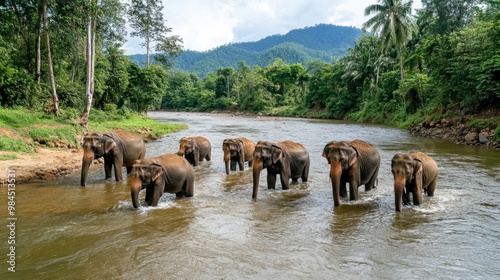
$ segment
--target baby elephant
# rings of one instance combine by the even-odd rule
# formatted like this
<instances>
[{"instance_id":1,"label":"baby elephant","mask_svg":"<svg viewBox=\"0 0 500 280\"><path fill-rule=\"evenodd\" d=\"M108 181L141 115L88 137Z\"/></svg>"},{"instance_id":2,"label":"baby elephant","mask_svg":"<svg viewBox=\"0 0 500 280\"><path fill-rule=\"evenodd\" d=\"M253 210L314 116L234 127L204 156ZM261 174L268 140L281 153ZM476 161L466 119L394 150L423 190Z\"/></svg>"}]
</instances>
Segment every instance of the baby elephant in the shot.
<instances>
[{"instance_id":1,"label":"baby elephant","mask_svg":"<svg viewBox=\"0 0 500 280\"><path fill-rule=\"evenodd\" d=\"M249 139L242 137L237 138L228 138L223 141L224 163L225 161L226 174L228 174L232 171L236 171L236 164L238 164L240 171L244 170L244 163L248 162L249 167L252 167L253 159L252 155L255 148L255 143Z\"/></svg>"},{"instance_id":2,"label":"baby elephant","mask_svg":"<svg viewBox=\"0 0 500 280\"><path fill-rule=\"evenodd\" d=\"M417 153L403 154L396 154L392 159L392 171L394 178L395 206L396 211L401 211L402 205L402 200L405 205L409 203L409 193L412 192L413 204L416 205L420 205L422 198L422 189L426 192L428 196L433 196L436 186L438 174L438 166L434 160L423 152L415 152Z\"/></svg>"},{"instance_id":3,"label":"baby elephant","mask_svg":"<svg viewBox=\"0 0 500 280\"><path fill-rule=\"evenodd\" d=\"M175 154L167 154L159 157L137 160L133 166L132 171L131 197L134 208L138 208L139 202L138 198L140 190L146 188L146 195L145 200L148 206L157 206L159 200L164 192L171 193L175 193L177 197L192 197L194 193L194 172L193 168L186 159Z\"/></svg>"},{"instance_id":4,"label":"baby elephant","mask_svg":"<svg viewBox=\"0 0 500 280\"><path fill-rule=\"evenodd\" d=\"M196 136L194 137L184 137L180 140L179 149L177 153L178 155L183 156L188 160L188 162L194 166L198 166L200 161L206 160L209 161L211 160L211 144L209 140L204 137L200 136Z\"/></svg>"}]
</instances>

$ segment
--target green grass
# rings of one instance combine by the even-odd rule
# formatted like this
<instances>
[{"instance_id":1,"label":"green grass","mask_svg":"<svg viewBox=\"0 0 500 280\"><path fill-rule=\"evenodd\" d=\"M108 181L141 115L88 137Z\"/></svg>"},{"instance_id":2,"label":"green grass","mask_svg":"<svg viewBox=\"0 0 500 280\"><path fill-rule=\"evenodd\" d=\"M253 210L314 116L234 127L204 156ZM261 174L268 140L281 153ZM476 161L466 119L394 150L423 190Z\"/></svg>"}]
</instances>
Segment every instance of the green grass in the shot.
<instances>
[{"instance_id":1,"label":"green grass","mask_svg":"<svg viewBox=\"0 0 500 280\"><path fill-rule=\"evenodd\" d=\"M103 131L119 129L123 129L128 131L150 135L150 137L155 138L159 137L163 135L171 133L185 129L187 129L187 125L183 124L175 124L161 123L150 118L146 116L136 115L132 115L125 119L115 120L99 121L93 120L89 121L89 131Z\"/></svg>"},{"instance_id":2,"label":"green grass","mask_svg":"<svg viewBox=\"0 0 500 280\"><path fill-rule=\"evenodd\" d=\"M0 161L12 160L20 158L15 154L0 154Z\"/></svg>"},{"instance_id":3,"label":"green grass","mask_svg":"<svg viewBox=\"0 0 500 280\"><path fill-rule=\"evenodd\" d=\"M29 152L33 151L33 146L23 141L23 140L11 138L1 135L0 138L0 150L14 152Z\"/></svg>"}]
</instances>

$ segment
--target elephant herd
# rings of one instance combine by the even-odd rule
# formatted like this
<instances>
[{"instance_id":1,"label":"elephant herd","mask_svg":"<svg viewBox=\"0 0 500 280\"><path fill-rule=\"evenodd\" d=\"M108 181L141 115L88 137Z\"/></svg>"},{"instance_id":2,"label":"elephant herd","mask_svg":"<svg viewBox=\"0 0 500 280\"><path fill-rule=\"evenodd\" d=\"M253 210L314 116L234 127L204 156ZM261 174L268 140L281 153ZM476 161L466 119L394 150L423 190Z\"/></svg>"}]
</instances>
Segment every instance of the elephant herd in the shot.
<instances>
[{"instance_id":1,"label":"elephant herd","mask_svg":"<svg viewBox=\"0 0 500 280\"><path fill-rule=\"evenodd\" d=\"M156 206L164 192L175 193L177 197L190 197L194 195L194 167L204 160L210 161L212 148L209 140L202 136L184 137L180 140L178 154L167 154L157 157L145 158L146 149L143 140L137 135L122 131L103 133L90 133L85 136L83 145L84 151L81 174L81 186L85 186L90 163L95 159L104 157L105 178L110 180L112 165L114 168L116 181L122 181L122 167L125 166L128 174L132 175L131 188L131 197L134 208L139 207L139 192L146 188L145 203L150 206ZM276 142L260 141L256 143L244 137L224 139L222 148L224 153L225 170L227 175L238 168L243 171L245 161L253 172L253 187L252 198L256 198L258 193L260 173L263 169L267 169L267 184L269 189L275 189L277 175L279 174L282 189L289 189L290 179L295 182L300 178L304 183L308 180L310 161L308 150L301 144L291 141ZM322 155L329 163L334 205L339 207L342 197L347 197L347 183L349 183L349 200L358 200L358 186L365 185L365 192L376 187L381 158L377 150L369 143L358 139L351 141L333 141L325 145ZM394 178L395 210L400 212L403 204L410 204L410 193L414 205L420 205L423 191L429 196L434 196L438 173L438 166L431 157L422 152L405 154L396 154L392 159L391 167Z\"/></svg>"}]
</instances>

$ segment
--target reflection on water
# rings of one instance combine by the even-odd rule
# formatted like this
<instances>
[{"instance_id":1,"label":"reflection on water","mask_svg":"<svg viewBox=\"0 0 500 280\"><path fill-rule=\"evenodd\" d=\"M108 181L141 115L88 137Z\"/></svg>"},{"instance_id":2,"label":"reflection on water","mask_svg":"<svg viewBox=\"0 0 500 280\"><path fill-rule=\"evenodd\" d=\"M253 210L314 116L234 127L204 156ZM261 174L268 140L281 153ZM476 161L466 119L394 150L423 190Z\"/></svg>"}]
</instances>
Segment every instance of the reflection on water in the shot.
<instances>
[{"instance_id":1,"label":"reflection on water","mask_svg":"<svg viewBox=\"0 0 500 280\"><path fill-rule=\"evenodd\" d=\"M500 152L479 147L463 146L443 141L412 136L404 131L390 127L324 120L277 118L232 117L198 114L154 112L151 116L161 121L187 123L190 129L172 134L147 144L147 157L177 152L179 139L184 136L203 135L212 141L212 160L195 168L195 197L178 199L174 195L164 194L156 208L142 206L135 211L132 207L128 182L103 181L102 166L92 168L87 187L79 187L79 172L61 180L18 186L16 192L16 211L18 219L16 252L18 257L16 279L67 279L68 275L77 279L186 279L295 278L331 279L333 275L345 279L373 278L378 279L410 278L477 279L490 279L499 277L500 249L497 244L500 237ZM311 159L310 175L307 183L294 183L289 190L283 191L278 180L276 190L266 190L265 170L261 175L258 200L251 200L252 174L245 163L245 171L225 174L222 152L222 139L240 136L260 140L275 141L292 140L303 144L309 151ZM361 186L359 202L344 200L341 206L334 209L328 163L321 156L324 145L333 140L351 140L356 138L367 140L378 149L382 157L378 187L368 192ZM422 206L405 206L400 214L394 211L393 181L389 162L395 153L423 150L435 159L440 169L435 197L424 197ZM7 227L1 226L0 236L2 252L6 252ZM5 261L0 279L11 279ZM0 199L6 203L6 190L1 188ZM6 222L7 212L0 210L0 218Z\"/></svg>"}]
</instances>

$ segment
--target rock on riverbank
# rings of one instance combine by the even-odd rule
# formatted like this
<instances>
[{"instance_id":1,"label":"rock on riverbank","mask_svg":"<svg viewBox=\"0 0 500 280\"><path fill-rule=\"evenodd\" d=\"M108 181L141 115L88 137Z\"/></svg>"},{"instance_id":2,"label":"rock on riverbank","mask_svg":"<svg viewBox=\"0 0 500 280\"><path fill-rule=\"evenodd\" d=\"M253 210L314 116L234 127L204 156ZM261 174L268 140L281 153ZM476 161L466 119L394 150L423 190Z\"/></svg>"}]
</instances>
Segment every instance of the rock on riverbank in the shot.
<instances>
[{"instance_id":1,"label":"rock on riverbank","mask_svg":"<svg viewBox=\"0 0 500 280\"><path fill-rule=\"evenodd\" d=\"M421 123L408 129L410 134L433 138L437 138L452 141L458 144L479 145L496 149L500 149L500 143L494 140L494 134L495 130L494 128L478 129L462 123L455 123L445 119L440 119L442 120Z\"/></svg>"}]
</instances>

